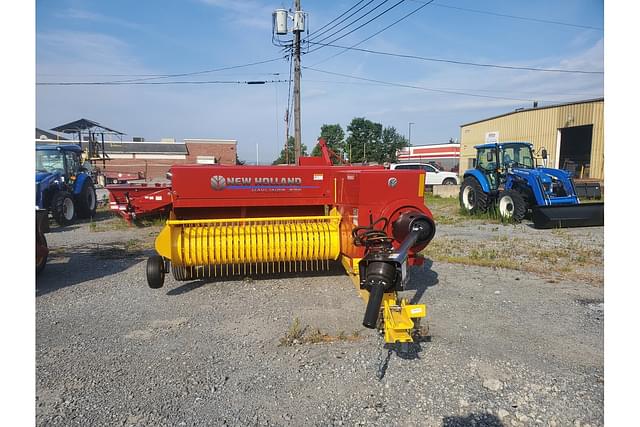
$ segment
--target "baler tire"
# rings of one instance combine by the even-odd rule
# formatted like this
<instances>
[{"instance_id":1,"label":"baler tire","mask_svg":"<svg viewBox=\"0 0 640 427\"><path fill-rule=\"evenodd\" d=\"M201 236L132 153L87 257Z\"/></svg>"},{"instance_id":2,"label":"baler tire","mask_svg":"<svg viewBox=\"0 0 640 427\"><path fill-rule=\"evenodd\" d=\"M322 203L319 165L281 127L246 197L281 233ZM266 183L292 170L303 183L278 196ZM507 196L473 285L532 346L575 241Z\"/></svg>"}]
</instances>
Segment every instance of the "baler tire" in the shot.
<instances>
[{"instance_id":1,"label":"baler tire","mask_svg":"<svg viewBox=\"0 0 640 427\"><path fill-rule=\"evenodd\" d=\"M97 203L97 197L96 193L95 188L92 182L87 178L84 183L81 191L78 197L77 201L78 218L90 218L94 216L96 211Z\"/></svg>"},{"instance_id":2,"label":"baler tire","mask_svg":"<svg viewBox=\"0 0 640 427\"><path fill-rule=\"evenodd\" d=\"M65 191L60 191L54 195L51 204L52 215L57 224L64 226L70 224L76 216L75 207L71 194ZM69 214L69 208L71 211Z\"/></svg>"},{"instance_id":3,"label":"baler tire","mask_svg":"<svg viewBox=\"0 0 640 427\"><path fill-rule=\"evenodd\" d=\"M516 222L522 221L527 211L527 206L524 198L520 192L510 189L511 190L506 190L500 194L497 204L498 212L500 216L503 220L510 220Z\"/></svg>"},{"instance_id":4,"label":"baler tire","mask_svg":"<svg viewBox=\"0 0 640 427\"><path fill-rule=\"evenodd\" d=\"M474 177L466 177L464 180L460 188L459 197L459 201L461 208L470 214L482 213L486 212L489 204L489 196L483 191L479 182ZM466 202L470 203L468 199L469 195L469 192L473 192L474 197L474 203L468 207L465 202L465 198L467 198Z\"/></svg>"},{"instance_id":5,"label":"baler tire","mask_svg":"<svg viewBox=\"0 0 640 427\"><path fill-rule=\"evenodd\" d=\"M150 288L154 289L158 289L162 287L164 283L165 274L164 267L164 261L162 257L158 255L155 255L148 258L147 262L146 271L147 281Z\"/></svg>"}]
</instances>

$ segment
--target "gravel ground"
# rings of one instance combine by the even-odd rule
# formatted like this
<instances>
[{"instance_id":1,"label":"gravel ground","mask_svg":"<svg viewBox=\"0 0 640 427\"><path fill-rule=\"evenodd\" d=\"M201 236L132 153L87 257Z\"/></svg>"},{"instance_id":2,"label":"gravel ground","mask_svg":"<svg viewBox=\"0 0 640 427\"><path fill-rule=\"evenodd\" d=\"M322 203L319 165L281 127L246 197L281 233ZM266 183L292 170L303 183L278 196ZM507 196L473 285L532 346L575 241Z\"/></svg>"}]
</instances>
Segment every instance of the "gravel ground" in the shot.
<instances>
[{"instance_id":1,"label":"gravel ground","mask_svg":"<svg viewBox=\"0 0 640 427\"><path fill-rule=\"evenodd\" d=\"M118 220L101 213L94 222L53 230L47 237L53 254L37 283L36 425L381 425L460 426L603 425L603 287L584 282L547 279L529 272L429 261L423 270L414 270L406 297L427 304L430 335L407 349L385 348L381 336L361 326L364 307L350 280L337 264L322 274L212 281L176 282L168 275L164 289L152 290L145 285L145 257L151 254L158 226L124 229ZM482 225L440 225L435 239L456 236L475 240L512 232L513 226ZM333 338L325 342L280 346L295 318L306 328L306 336L317 327ZM603 249L603 228L566 230L570 236ZM533 230L529 238L550 242L567 236L550 230Z\"/></svg>"}]
</instances>

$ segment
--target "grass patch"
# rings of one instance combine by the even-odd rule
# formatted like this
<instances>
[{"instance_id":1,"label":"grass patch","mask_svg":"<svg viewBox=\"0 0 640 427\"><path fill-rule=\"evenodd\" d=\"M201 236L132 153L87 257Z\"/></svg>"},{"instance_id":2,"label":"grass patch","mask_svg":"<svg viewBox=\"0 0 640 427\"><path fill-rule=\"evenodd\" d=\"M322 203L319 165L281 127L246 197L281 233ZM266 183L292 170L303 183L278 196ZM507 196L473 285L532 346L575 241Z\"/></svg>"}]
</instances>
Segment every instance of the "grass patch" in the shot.
<instances>
[{"instance_id":1,"label":"grass patch","mask_svg":"<svg viewBox=\"0 0 640 427\"><path fill-rule=\"evenodd\" d=\"M323 331L319 328L313 328L310 334L306 334L309 326L302 326L298 318L295 318L284 336L279 339L279 346L289 346L305 344L331 343L334 342L357 341L361 339L360 331L358 331L348 334L344 331L340 331L335 337Z\"/></svg>"},{"instance_id":2,"label":"grass patch","mask_svg":"<svg viewBox=\"0 0 640 427\"><path fill-rule=\"evenodd\" d=\"M442 198L438 196L431 196L429 195L425 197L425 204L433 213L436 224L453 225L471 221L478 222L485 224L514 224L514 221L510 219L505 220L499 214L496 206L492 205L486 212L482 213L470 214L460 206L458 198Z\"/></svg>"},{"instance_id":3,"label":"grass patch","mask_svg":"<svg viewBox=\"0 0 640 427\"><path fill-rule=\"evenodd\" d=\"M493 238L480 241L466 240L451 238L442 238L432 241L423 254L436 261L458 264L494 268L501 268L534 273L542 277L562 277L566 279L585 281L598 284L603 283L602 260L603 252L601 248L585 245L574 239L549 239L536 241L500 235Z\"/></svg>"},{"instance_id":4,"label":"grass patch","mask_svg":"<svg viewBox=\"0 0 640 427\"><path fill-rule=\"evenodd\" d=\"M89 225L89 230L92 232L102 232L124 230L128 230L131 226L122 218L117 217L112 219L98 223L91 221Z\"/></svg>"},{"instance_id":5,"label":"grass patch","mask_svg":"<svg viewBox=\"0 0 640 427\"><path fill-rule=\"evenodd\" d=\"M136 221L136 225L143 228L152 227L161 227L166 224L167 218L163 214L158 216L149 217L141 218L140 220Z\"/></svg>"},{"instance_id":6,"label":"grass patch","mask_svg":"<svg viewBox=\"0 0 640 427\"><path fill-rule=\"evenodd\" d=\"M280 338L280 346L289 346L300 343L305 331L304 328L301 327L299 319L296 317L283 337Z\"/></svg>"}]
</instances>

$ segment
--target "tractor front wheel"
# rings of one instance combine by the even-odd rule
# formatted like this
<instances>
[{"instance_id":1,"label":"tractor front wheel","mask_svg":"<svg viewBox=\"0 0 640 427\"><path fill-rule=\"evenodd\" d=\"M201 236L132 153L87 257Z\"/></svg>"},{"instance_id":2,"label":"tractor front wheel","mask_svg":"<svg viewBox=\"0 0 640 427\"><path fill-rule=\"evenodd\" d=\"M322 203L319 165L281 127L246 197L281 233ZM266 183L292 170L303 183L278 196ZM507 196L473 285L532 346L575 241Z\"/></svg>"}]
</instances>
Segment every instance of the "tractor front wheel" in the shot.
<instances>
[{"instance_id":1,"label":"tractor front wheel","mask_svg":"<svg viewBox=\"0 0 640 427\"><path fill-rule=\"evenodd\" d=\"M518 192L514 190L506 190L501 193L498 199L498 211L502 219L507 220L512 220L519 223L524 217L526 213L526 204L522 195Z\"/></svg>"},{"instance_id":2,"label":"tractor front wheel","mask_svg":"<svg viewBox=\"0 0 640 427\"><path fill-rule=\"evenodd\" d=\"M472 177L466 177L460 189L459 198L461 208L469 214L473 214L487 211L489 198L487 194L482 189L482 188L476 179Z\"/></svg>"},{"instance_id":3,"label":"tractor front wheel","mask_svg":"<svg viewBox=\"0 0 640 427\"><path fill-rule=\"evenodd\" d=\"M52 213L54 220L61 226L69 225L75 217L75 206L71 194L65 191L60 191L54 195L51 205Z\"/></svg>"},{"instance_id":4,"label":"tractor front wheel","mask_svg":"<svg viewBox=\"0 0 640 427\"><path fill-rule=\"evenodd\" d=\"M164 283L165 274L164 267L164 261L162 257L158 255L155 255L148 258L147 262L146 271L147 281L150 288L154 289L158 289L162 287Z\"/></svg>"},{"instance_id":5,"label":"tractor front wheel","mask_svg":"<svg viewBox=\"0 0 640 427\"><path fill-rule=\"evenodd\" d=\"M96 211L97 202L96 191L94 186L90 179L87 178L84 183L81 191L78 197L78 217L83 218L90 218L94 216Z\"/></svg>"}]
</instances>

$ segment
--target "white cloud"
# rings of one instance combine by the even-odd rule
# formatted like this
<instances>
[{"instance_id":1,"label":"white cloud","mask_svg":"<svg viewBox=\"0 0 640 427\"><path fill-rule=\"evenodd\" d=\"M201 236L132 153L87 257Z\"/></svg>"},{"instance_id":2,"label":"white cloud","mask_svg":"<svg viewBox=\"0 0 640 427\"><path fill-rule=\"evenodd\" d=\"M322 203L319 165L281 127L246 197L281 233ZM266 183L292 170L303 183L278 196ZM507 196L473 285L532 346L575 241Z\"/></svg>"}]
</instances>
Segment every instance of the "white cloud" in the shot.
<instances>
[{"instance_id":1,"label":"white cloud","mask_svg":"<svg viewBox=\"0 0 640 427\"><path fill-rule=\"evenodd\" d=\"M238 28L250 28L266 30L271 28L271 13L277 8L275 4L269 2L265 3L259 1L249 0L199 0L204 4L224 10L227 13L225 17L230 26Z\"/></svg>"},{"instance_id":2,"label":"white cloud","mask_svg":"<svg viewBox=\"0 0 640 427\"><path fill-rule=\"evenodd\" d=\"M121 26L132 29L141 29L141 25L137 23L96 13L86 10L71 8L56 13L55 16L60 19L74 19L78 20L99 22Z\"/></svg>"}]
</instances>

